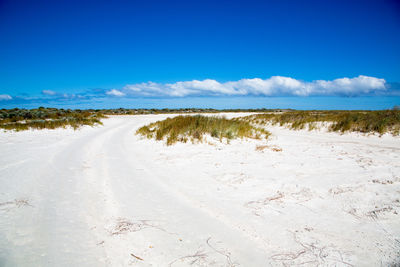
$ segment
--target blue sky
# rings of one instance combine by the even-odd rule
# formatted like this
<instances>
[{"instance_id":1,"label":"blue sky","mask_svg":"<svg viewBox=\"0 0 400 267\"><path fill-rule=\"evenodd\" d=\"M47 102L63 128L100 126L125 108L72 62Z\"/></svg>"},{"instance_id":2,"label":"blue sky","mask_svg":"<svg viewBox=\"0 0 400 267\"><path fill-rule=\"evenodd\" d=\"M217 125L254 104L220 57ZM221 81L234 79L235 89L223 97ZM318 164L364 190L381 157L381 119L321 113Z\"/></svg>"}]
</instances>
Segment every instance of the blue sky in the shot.
<instances>
[{"instance_id":1,"label":"blue sky","mask_svg":"<svg viewBox=\"0 0 400 267\"><path fill-rule=\"evenodd\" d=\"M206 106L222 108L273 107L348 109L381 109L400 105L400 4L396 0L356 1L139 1L34 1L0 0L0 108L48 106L85 108L94 107L187 107Z\"/></svg>"}]
</instances>

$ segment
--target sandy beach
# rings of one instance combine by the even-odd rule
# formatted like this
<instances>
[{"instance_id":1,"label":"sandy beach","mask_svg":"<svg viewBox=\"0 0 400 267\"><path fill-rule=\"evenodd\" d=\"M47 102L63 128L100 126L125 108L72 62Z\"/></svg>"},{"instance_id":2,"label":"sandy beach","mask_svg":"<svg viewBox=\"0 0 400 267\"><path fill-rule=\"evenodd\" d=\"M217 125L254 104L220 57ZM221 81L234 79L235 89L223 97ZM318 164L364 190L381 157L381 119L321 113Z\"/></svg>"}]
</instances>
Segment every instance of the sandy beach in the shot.
<instances>
[{"instance_id":1,"label":"sandy beach","mask_svg":"<svg viewBox=\"0 0 400 267\"><path fill-rule=\"evenodd\" d=\"M171 146L135 135L135 131L141 126L174 115L144 115L140 116L113 116L103 120L104 125L79 129L33 130L18 132L0 132L0 266L300 266L388 266L400 261L400 139L387 134L383 136L350 133L341 135L323 130L309 131L295 131L275 126L267 127L272 134L268 140L232 140L230 144L215 142L198 144L182 143ZM227 117L245 115L229 113Z\"/></svg>"}]
</instances>

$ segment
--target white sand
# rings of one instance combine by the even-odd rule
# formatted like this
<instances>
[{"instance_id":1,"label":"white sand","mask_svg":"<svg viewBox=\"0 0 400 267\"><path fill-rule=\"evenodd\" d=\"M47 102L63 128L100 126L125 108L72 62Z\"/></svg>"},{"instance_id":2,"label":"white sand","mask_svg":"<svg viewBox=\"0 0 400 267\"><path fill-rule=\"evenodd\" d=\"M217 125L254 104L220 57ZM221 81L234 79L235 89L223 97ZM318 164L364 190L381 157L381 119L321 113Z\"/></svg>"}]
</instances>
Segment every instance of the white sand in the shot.
<instances>
[{"instance_id":1,"label":"white sand","mask_svg":"<svg viewBox=\"0 0 400 267\"><path fill-rule=\"evenodd\" d=\"M268 128L273 134L269 141L233 141L230 145L180 144L168 147L164 143L143 139L133 134L139 126L167 117L165 115L118 116L105 120L102 127L85 127L75 132L67 129L0 133L0 266L295 266L386 266L400 261L400 138L319 132L293 131L276 127ZM254 149L260 144L270 145L261 152Z\"/></svg>"}]
</instances>

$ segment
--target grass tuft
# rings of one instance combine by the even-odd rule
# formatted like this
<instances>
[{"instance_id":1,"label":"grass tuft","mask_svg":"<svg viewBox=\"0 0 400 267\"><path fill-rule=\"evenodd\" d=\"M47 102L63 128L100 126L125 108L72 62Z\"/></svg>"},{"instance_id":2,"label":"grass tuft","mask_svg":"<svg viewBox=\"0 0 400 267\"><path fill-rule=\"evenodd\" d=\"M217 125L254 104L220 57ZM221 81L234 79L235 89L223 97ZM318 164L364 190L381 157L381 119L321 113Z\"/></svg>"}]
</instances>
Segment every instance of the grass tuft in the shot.
<instances>
[{"instance_id":1,"label":"grass tuft","mask_svg":"<svg viewBox=\"0 0 400 267\"><path fill-rule=\"evenodd\" d=\"M343 133L348 132L375 133L381 134L388 133L395 135L399 135L400 127L400 110L396 109L390 110L368 111L290 111L279 113L257 114L241 118L241 120L249 122L255 125L264 125L269 123L276 125L285 126L295 130L306 129L312 130L317 128L317 124L327 122L330 131L339 132Z\"/></svg>"},{"instance_id":2,"label":"grass tuft","mask_svg":"<svg viewBox=\"0 0 400 267\"><path fill-rule=\"evenodd\" d=\"M197 116L181 116L183 115L172 118L168 118L142 127L137 130L136 134L143 136L150 139L161 140L165 140L167 145L171 145L177 142L182 142L186 143L189 139L193 142L198 141L203 141L204 135L209 135L222 141L224 139L229 140L237 138L251 138L255 139L266 138L271 134L269 132L263 129L254 127L248 122L235 119L229 119L222 117L195 115Z\"/></svg>"}]
</instances>

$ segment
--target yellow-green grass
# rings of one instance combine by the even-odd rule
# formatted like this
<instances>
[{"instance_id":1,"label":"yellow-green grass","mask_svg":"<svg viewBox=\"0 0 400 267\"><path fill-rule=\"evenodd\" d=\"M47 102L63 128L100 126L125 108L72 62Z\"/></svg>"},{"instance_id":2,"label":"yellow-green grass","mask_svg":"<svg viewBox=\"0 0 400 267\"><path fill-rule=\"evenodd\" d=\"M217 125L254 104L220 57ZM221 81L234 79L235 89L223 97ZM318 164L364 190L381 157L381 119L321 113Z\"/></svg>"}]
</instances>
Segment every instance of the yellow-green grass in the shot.
<instances>
[{"instance_id":1,"label":"yellow-green grass","mask_svg":"<svg viewBox=\"0 0 400 267\"><path fill-rule=\"evenodd\" d=\"M394 135L399 135L400 125L400 110L395 109L391 110L367 111L289 111L281 113L258 114L242 118L242 120L249 122L256 125L263 125L270 123L274 125L287 126L292 129L303 129L307 128L311 130L317 127L319 123L327 122L330 131L341 132L348 132L377 133L379 134L390 133Z\"/></svg>"},{"instance_id":2,"label":"yellow-green grass","mask_svg":"<svg viewBox=\"0 0 400 267\"><path fill-rule=\"evenodd\" d=\"M208 116L197 115L195 116L181 116L172 117L164 120L149 124L138 129L136 133L150 139L165 140L167 145L171 145L177 142L198 141L203 141L204 135L209 135L222 141L224 139L229 140L237 138L249 138L256 139L267 138L270 134L269 132L261 128L257 128L253 126L248 122L234 119L228 119L224 117Z\"/></svg>"}]
</instances>

